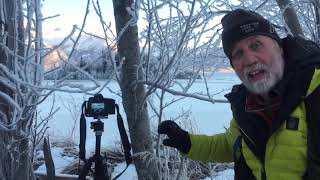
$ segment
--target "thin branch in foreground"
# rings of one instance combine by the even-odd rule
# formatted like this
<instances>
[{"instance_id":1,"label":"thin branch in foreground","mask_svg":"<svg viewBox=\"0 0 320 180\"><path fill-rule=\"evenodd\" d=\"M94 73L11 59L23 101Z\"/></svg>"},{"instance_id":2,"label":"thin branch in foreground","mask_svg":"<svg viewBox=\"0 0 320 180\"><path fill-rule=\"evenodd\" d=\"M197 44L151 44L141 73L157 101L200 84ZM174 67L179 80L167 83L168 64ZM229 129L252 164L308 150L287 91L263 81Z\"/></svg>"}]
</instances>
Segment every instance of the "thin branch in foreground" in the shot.
<instances>
[{"instance_id":1,"label":"thin branch in foreground","mask_svg":"<svg viewBox=\"0 0 320 180\"><path fill-rule=\"evenodd\" d=\"M152 86L156 88L162 89L163 90L173 95L183 96L192 98L209 102L214 104L215 103L229 103L228 100L220 99L213 99L202 96L197 95L193 94L189 94L173 90L162 86L152 82L142 81L137 82L140 83Z\"/></svg>"}]
</instances>

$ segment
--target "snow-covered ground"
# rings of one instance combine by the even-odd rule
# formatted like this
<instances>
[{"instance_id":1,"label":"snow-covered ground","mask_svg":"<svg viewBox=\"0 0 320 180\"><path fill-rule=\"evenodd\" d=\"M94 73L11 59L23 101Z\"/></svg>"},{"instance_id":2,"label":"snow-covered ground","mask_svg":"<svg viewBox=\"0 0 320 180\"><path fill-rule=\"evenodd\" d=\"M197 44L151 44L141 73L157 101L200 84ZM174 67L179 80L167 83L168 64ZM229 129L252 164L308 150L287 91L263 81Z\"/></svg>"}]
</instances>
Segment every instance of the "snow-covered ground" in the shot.
<instances>
[{"instance_id":1,"label":"snow-covered ground","mask_svg":"<svg viewBox=\"0 0 320 180\"><path fill-rule=\"evenodd\" d=\"M79 119L81 111L81 106L83 101L88 99L89 95L77 94L70 94L62 92L56 92L50 96L47 100L39 106L40 116L45 117L49 113L52 106L52 102L54 102L54 108L60 108L60 109L49 122L49 130L47 131L51 138L51 142L56 141L63 141L66 139L71 139L79 143ZM192 112L191 117L192 130L196 133L206 134L210 135L222 132L225 130L224 128L229 126L229 122L231 118L231 111L228 103L218 103L214 104L190 98L186 98L177 102L173 106L169 106L166 110L165 119L173 119L183 110L189 110ZM240 82L234 74L226 73L217 73L214 77L207 82L211 93L219 93L212 98L215 99L224 99L224 94L228 93L233 85ZM114 145L114 143L120 139L116 122L116 118L114 115L110 115L108 119L104 119L104 132L102 136L102 147L110 147ZM53 148L52 152L56 170L58 174L62 169L73 160L66 157L61 157L61 148ZM94 120L90 118L87 118L87 141L86 146L87 152L94 150L95 144L95 135L90 128L89 122ZM124 119L124 123L126 124L126 118L121 105L121 99L117 95L110 93L107 89L101 92L105 98L111 98L115 99L117 104L119 104L121 113ZM134 167L131 165L119 179L124 180L136 180L137 176ZM229 170L226 170L211 178L207 178L206 180L212 179L216 180L225 179L233 179L233 171ZM189 92L201 92L205 93L206 88L204 83L200 80L197 80L190 90ZM125 164L119 164L114 171L115 176L125 168ZM114 81L107 86L115 91L119 89L118 85ZM78 83L84 85L90 85L90 83L86 81L74 81L74 83ZM178 98L169 94L167 94L166 99L169 103L172 98ZM41 165L40 168L36 171L41 172L45 171L45 167ZM157 124L152 122L152 128L156 128ZM186 80L179 80L181 84L186 83ZM185 128L190 131L190 126L186 126ZM182 126L187 123L181 122ZM150 116L152 116L152 111L150 111Z\"/></svg>"}]
</instances>

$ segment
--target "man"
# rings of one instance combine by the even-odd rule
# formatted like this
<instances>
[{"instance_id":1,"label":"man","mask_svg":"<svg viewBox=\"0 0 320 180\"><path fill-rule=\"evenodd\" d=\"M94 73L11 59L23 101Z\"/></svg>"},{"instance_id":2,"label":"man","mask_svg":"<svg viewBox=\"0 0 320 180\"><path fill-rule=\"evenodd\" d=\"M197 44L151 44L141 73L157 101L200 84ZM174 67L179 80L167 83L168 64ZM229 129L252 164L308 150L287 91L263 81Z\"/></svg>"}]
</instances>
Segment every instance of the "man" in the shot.
<instances>
[{"instance_id":1,"label":"man","mask_svg":"<svg viewBox=\"0 0 320 180\"><path fill-rule=\"evenodd\" d=\"M233 116L229 129L224 133L212 136L200 135L193 135L183 130L173 121L163 121L158 128L159 134L167 134L169 138L164 140L163 144L175 148L188 157L195 160L222 162L235 162L235 179L248 180L254 179L271 180L278 180L283 179L290 180L313 179L320 179L320 148L318 144L320 121L320 105L320 70L316 68L320 63L320 50L315 43L296 37L289 36L280 40L272 24L260 15L251 11L240 9L236 9L225 15L221 20L223 28L222 37L224 52L230 60L231 64L242 83L233 87L232 92L226 95L231 105Z\"/></svg>"}]
</instances>

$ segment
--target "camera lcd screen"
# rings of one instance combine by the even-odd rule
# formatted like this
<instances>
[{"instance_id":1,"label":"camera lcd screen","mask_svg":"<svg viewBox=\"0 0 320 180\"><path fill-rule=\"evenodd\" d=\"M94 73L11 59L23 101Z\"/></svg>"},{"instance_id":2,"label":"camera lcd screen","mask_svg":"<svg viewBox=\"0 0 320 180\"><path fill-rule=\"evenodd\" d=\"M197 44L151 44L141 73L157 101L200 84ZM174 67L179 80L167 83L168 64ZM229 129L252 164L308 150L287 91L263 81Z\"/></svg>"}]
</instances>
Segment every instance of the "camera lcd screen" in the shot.
<instances>
[{"instance_id":1,"label":"camera lcd screen","mask_svg":"<svg viewBox=\"0 0 320 180\"><path fill-rule=\"evenodd\" d=\"M104 112L105 105L103 104L105 103L92 103L91 105L91 109L93 113L100 113Z\"/></svg>"}]
</instances>

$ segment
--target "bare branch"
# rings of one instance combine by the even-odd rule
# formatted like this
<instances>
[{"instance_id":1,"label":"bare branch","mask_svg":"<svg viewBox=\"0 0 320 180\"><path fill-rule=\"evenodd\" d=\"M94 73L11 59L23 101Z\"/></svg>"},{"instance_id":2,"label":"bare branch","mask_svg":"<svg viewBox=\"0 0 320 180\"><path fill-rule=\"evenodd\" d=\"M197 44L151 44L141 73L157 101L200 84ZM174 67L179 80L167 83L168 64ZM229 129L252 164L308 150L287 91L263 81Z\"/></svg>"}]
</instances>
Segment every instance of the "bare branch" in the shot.
<instances>
[{"instance_id":1,"label":"bare branch","mask_svg":"<svg viewBox=\"0 0 320 180\"><path fill-rule=\"evenodd\" d=\"M164 90L169 93L173 95L177 95L182 96L194 98L196 99L205 101L213 103L228 103L228 101L227 100L219 99L214 99L208 98L201 96L193 94L188 94L181 92L180 92L170 89L167 88L152 82L141 81L137 82L140 83L153 86L153 87L158 88Z\"/></svg>"}]
</instances>

